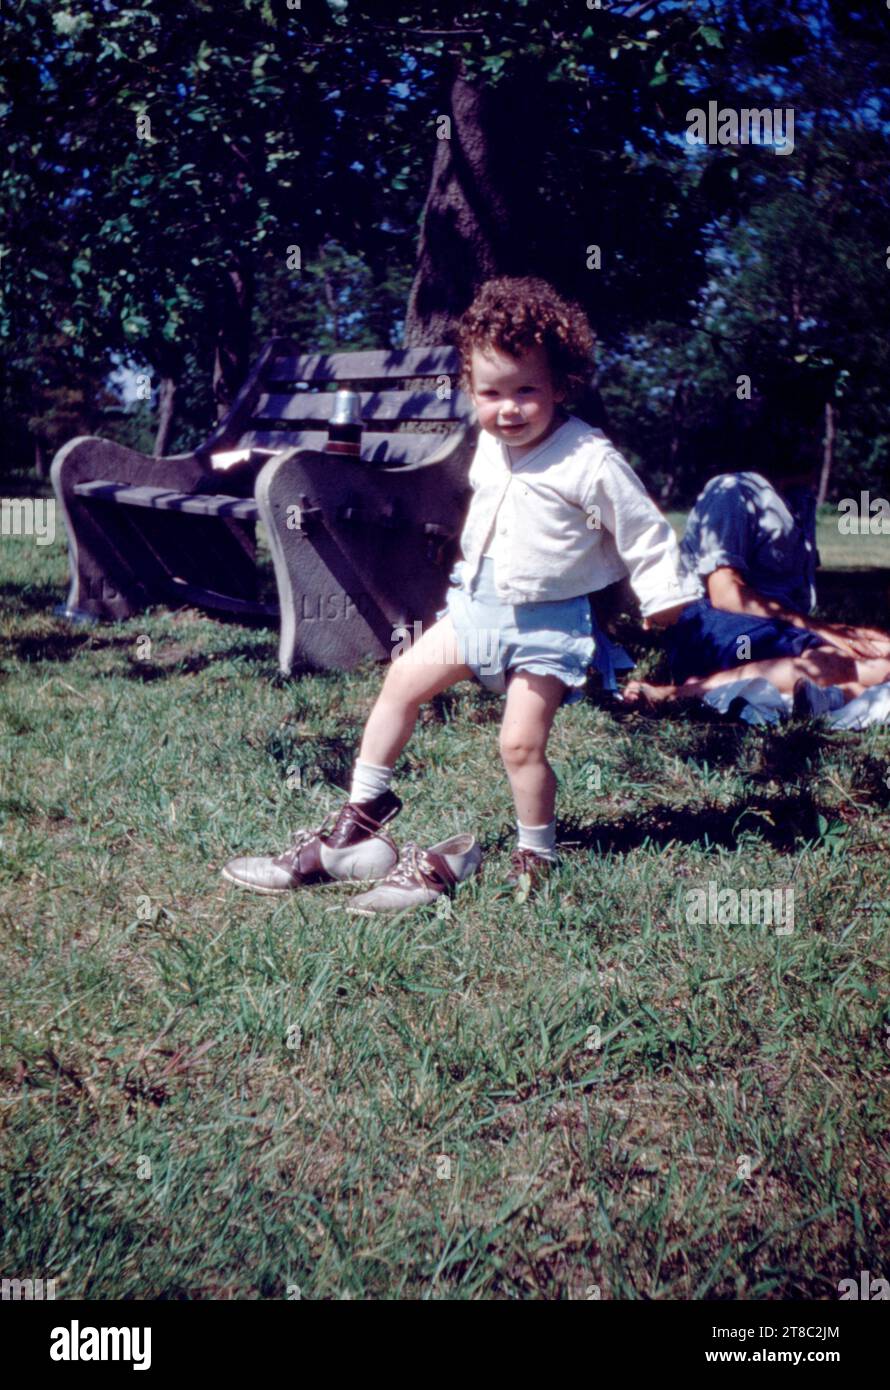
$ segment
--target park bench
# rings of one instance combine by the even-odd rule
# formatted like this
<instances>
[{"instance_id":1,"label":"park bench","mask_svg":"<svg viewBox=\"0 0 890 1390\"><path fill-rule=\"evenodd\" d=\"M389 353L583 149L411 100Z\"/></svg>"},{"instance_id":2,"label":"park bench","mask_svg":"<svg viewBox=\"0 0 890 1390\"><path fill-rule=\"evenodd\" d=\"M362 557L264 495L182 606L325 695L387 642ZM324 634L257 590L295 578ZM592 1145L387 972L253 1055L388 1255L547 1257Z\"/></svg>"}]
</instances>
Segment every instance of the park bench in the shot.
<instances>
[{"instance_id":1,"label":"park bench","mask_svg":"<svg viewBox=\"0 0 890 1390\"><path fill-rule=\"evenodd\" d=\"M389 658L396 628L431 623L443 601L470 493L467 477L476 435L470 400L457 388L458 352L450 347L302 355L290 340L276 337L267 343L226 418L204 444L187 454L154 459L115 442L83 436L66 444L54 457L50 477L69 532L70 590L62 612L73 619L122 620L154 604L193 605L237 620L279 622L279 669L350 669L365 658ZM344 385L359 392L364 420L360 459L324 453L335 390ZM277 584L278 604L259 601L256 522L265 527ZM219 456L234 452L244 456L233 463Z\"/></svg>"}]
</instances>

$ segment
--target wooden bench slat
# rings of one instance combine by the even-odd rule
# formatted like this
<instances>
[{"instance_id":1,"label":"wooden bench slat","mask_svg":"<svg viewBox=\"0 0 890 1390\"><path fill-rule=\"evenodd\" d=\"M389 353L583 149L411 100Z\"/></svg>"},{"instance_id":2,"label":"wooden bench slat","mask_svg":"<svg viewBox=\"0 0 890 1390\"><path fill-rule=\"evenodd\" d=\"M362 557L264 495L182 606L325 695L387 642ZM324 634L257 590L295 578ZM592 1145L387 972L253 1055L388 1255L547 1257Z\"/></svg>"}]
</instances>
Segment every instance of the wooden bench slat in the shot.
<instances>
[{"instance_id":1,"label":"wooden bench slat","mask_svg":"<svg viewBox=\"0 0 890 1390\"><path fill-rule=\"evenodd\" d=\"M446 375L456 375L460 367L460 355L455 347L429 347L410 349L272 357L263 370L263 380L270 383L306 381L316 383L336 381L377 380L386 381L398 378Z\"/></svg>"},{"instance_id":2,"label":"wooden bench slat","mask_svg":"<svg viewBox=\"0 0 890 1390\"><path fill-rule=\"evenodd\" d=\"M233 613L239 616L265 618L275 621L280 619L280 605L270 604L238 598L199 586L190 584L180 578L171 578L166 589L172 601Z\"/></svg>"},{"instance_id":3,"label":"wooden bench slat","mask_svg":"<svg viewBox=\"0 0 890 1390\"><path fill-rule=\"evenodd\" d=\"M447 433L379 433L364 429L362 436L361 457L368 464L396 467L403 463L419 462L428 457L449 437ZM239 447L267 448L275 450L296 447L324 452L327 441L327 432L291 430L271 430L267 428L248 429L239 442ZM256 423L268 426L268 421ZM332 467L337 457L332 455Z\"/></svg>"},{"instance_id":4,"label":"wooden bench slat","mask_svg":"<svg viewBox=\"0 0 890 1390\"><path fill-rule=\"evenodd\" d=\"M119 504L182 512L198 515L223 516L238 520L255 521L258 517L259 510L256 500L223 495L200 493L193 494L177 492L162 488L128 485L106 480L94 480L89 482L74 484L73 494L86 498Z\"/></svg>"},{"instance_id":5,"label":"wooden bench slat","mask_svg":"<svg viewBox=\"0 0 890 1390\"><path fill-rule=\"evenodd\" d=\"M285 450L295 447L318 451L324 451L328 436L326 431L303 431L296 429L275 430L269 428L269 421L257 422L257 427L250 426L239 439L234 447L279 450Z\"/></svg>"},{"instance_id":6,"label":"wooden bench slat","mask_svg":"<svg viewBox=\"0 0 890 1390\"><path fill-rule=\"evenodd\" d=\"M453 392L450 399L439 399L426 393L393 391L389 392L358 392L366 426L379 422L435 420L461 421L470 417L470 402L462 393ZM261 394L252 412L253 419L288 420L329 421L336 397L334 393L292 392L287 394Z\"/></svg>"}]
</instances>

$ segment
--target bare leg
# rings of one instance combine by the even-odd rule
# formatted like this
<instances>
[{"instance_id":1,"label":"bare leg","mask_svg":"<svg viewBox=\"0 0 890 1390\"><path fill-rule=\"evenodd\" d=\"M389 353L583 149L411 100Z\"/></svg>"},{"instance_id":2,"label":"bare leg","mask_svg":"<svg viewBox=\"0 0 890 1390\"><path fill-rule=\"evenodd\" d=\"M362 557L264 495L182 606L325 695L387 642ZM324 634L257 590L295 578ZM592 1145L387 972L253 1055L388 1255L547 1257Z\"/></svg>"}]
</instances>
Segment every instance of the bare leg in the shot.
<instances>
[{"instance_id":1,"label":"bare leg","mask_svg":"<svg viewBox=\"0 0 890 1390\"><path fill-rule=\"evenodd\" d=\"M685 694L700 695L736 680L748 678L764 678L782 693L792 693L797 679L806 678L821 686L841 685L857 679L857 661L831 646L809 649L796 657L781 657L746 663L728 671L717 672L705 677L686 681L679 689Z\"/></svg>"},{"instance_id":2,"label":"bare leg","mask_svg":"<svg viewBox=\"0 0 890 1390\"><path fill-rule=\"evenodd\" d=\"M509 676L505 707L500 736L500 752L510 783L518 819L522 825L547 825L555 816L556 776L546 757L546 747L555 714L565 694L566 685L556 677L518 671Z\"/></svg>"},{"instance_id":3,"label":"bare leg","mask_svg":"<svg viewBox=\"0 0 890 1390\"><path fill-rule=\"evenodd\" d=\"M411 736L420 705L436 694L463 679L472 678L472 671L459 660L458 644L450 615L446 614L423 633L418 642L391 663L379 695L365 726L358 758L379 766L392 767Z\"/></svg>"},{"instance_id":4,"label":"bare leg","mask_svg":"<svg viewBox=\"0 0 890 1390\"><path fill-rule=\"evenodd\" d=\"M805 677L820 686L838 685L843 691L847 701L862 693L865 688L890 680L890 660L882 658L868 660L849 657L835 647L826 645L809 649L796 657L783 657L745 663L730 670L717 672L703 678L692 678L680 685L655 686L642 682L630 682L622 693L630 703L643 702L658 704L690 697L701 697L717 687L740 679L761 677L767 680L781 692L791 694L797 681Z\"/></svg>"}]
</instances>

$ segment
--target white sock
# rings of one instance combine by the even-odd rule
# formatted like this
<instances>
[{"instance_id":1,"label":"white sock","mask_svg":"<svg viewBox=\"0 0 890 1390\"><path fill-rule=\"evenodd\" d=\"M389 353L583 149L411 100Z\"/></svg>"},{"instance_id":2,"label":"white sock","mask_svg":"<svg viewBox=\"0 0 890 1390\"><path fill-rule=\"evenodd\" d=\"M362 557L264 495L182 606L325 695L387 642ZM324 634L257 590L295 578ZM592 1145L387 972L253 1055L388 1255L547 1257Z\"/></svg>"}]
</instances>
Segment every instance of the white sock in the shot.
<instances>
[{"instance_id":1,"label":"white sock","mask_svg":"<svg viewBox=\"0 0 890 1390\"><path fill-rule=\"evenodd\" d=\"M540 855L549 859L556 859L556 822L554 818L550 823L540 826L525 826L517 820L518 840L518 849L529 849Z\"/></svg>"},{"instance_id":2,"label":"white sock","mask_svg":"<svg viewBox=\"0 0 890 1390\"><path fill-rule=\"evenodd\" d=\"M393 768L376 765L357 759L354 766L350 791L348 800L353 803L373 800L389 788L393 774Z\"/></svg>"}]
</instances>

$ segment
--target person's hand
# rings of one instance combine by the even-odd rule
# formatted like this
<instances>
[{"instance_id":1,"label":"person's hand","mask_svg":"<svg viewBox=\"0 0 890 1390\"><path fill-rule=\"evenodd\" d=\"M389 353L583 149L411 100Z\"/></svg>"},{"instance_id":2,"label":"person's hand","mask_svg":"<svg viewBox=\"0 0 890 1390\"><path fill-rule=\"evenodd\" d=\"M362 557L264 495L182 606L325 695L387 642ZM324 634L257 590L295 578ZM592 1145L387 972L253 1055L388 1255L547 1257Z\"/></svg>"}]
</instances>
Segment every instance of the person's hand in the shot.
<instances>
[{"instance_id":1,"label":"person's hand","mask_svg":"<svg viewBox=\"0 0 890 1390\"><path fill-rule=\"evenodd\" d=\"M818 635L853 659L873 659L890 656L890 639L884 634L869 635L868 630L857 628L851 625L830 624L814 629Z\"/></svg>"},{"instance_id":2,"label":"person's hand","mask_svg":"<svg viewBox=\"0 0 890 1390\"><path fill-rule=\"evenodd\" d=\"M653 628L664 628L674 625L682 612L689 605L687 601L655 613L643 620L642 625L647 632Z\"/></svg>"},{"instance_id":3,"label":"person's hand","mask_svg":"<svg viewBox=\"0 0 890 1390\"><path fill-rule=\"evenodd\" d=\"M879 649L879 655L883 657L890 656L890 634L882 630L861 625L856 625L855 631L859 637L874 642Z\"/></svg>"}]
</instances>

